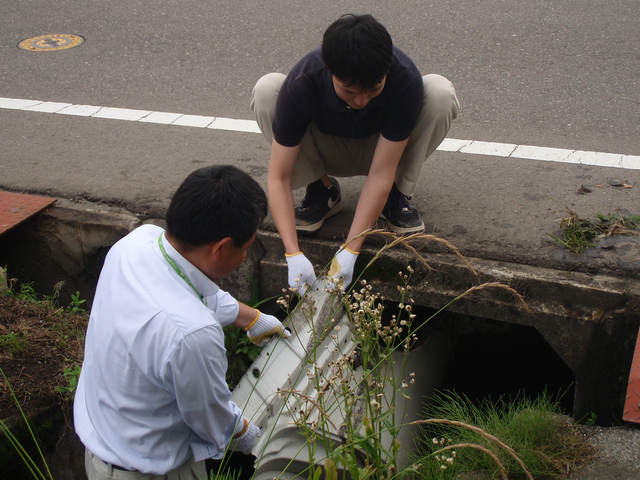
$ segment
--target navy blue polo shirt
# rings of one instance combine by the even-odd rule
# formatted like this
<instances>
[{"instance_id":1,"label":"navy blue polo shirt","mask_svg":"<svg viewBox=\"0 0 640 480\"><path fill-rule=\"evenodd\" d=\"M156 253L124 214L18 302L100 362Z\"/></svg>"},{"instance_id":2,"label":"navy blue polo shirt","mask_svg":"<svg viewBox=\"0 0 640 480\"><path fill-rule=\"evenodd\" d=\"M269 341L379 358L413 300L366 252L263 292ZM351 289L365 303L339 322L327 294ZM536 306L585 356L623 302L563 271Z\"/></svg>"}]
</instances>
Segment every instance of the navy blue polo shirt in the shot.
<instances>
[{"instance_id":1,"label":"navy blue polo shirt","mask_svg":"<svg viewBox=\"0 0 640 480\"><path fill-rule=\"evenodd\" d=\"M275 140L283 146L295 146L300 143L310 122L315 122L320 131L329 135L350 138L365 138L380 132L383 137L391 141L401 141L408 138L415 125L422 106L424 91L422 76L411 59L398 48L393 47L393 60L382 92L374 98L362 109L352 109L336 94L330 74L322 59L320 46L307 54L295 65L285 80L278 95L273 131Z\"/></svg>"}]
</instances>

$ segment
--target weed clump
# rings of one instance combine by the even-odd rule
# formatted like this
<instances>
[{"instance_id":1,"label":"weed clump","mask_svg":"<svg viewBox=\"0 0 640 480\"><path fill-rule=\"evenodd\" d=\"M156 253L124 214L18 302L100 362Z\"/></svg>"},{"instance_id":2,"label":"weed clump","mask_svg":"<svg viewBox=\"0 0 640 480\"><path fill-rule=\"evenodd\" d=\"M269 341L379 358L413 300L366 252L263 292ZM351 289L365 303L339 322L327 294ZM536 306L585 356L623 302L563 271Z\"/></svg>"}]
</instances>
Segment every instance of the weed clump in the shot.
<instances>
[{"instance_id":1,"label":"weed clump","mask_svg":"<svg viewBox=\"0 0 640 480\"><path fill-rule=\"evenodd\" d=\"M425 418L431 419L422 422L424 439L420 440L414 463L422 464L422 479L438 478L444 480L453 479L466 472L484 472L490 475L512 478L523 475L529 478L570 478L574 470L597 457L597 450L584 439L577 425L561 412L560 407L547 393L534 400L523 398L508 401L501 399L496 402L485 400L477 406L466 397L453 392L440 392L425 409Z\"/></svg>"},{"instance_id":2,"label":"weed clump","mask_svg":"<svg viewBox=\"0 0 640 480\"><path fill-rule=\"evenodd\" d=\"M561 225L562 238L547 233L552 239L547 242L564 247L576 255L583 253L586 249L591 248L596 246L595 241L600 238L610 237L616 235L635 235L635 232L640 229L640 215L625 215L618 213L608 215L598 214L596 216L597 220L580 218L575 212L567 209L569 214L569 218L562 218Z\"/></svg>"}]
</instances>

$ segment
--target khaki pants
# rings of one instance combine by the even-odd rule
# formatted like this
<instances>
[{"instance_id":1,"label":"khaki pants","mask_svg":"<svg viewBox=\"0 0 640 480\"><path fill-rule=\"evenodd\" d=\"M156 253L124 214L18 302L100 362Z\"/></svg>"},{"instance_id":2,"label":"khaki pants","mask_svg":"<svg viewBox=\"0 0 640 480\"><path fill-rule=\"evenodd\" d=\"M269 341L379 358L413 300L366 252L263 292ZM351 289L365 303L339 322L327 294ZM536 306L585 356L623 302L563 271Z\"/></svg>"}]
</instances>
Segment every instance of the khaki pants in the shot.
<instances>
[{"instance_id":1,"label":"khaki pants","mask_svg":"<svg viewBox=\"0 0 640 480\"><path fill-rule=\"evenodd\" d=\"M97 457L88 450L85 450L85 469L89 480L109 480L113 479L118 480L203 480L208 479L204 461L196 462L192 459L188 461L180 467L164 475L158 475L146 474L139 472L133 472L116 469L110 464L104 462Z\"/></svg>"},{"instance_id":2,"label":"khaki pants","mask_svg":"<svg viewBox=\"0 0 640 480\"><path fill-rule=\"evenodd\" d=\"M414 194L424 161L443 141L460 108L453 85L444 77L432 74L423 77L424 89L423 107L398 166L395 178L396 185L403 194L410 196ZM327 135L319 131L316 125L312 122L302 140L300 152L292 176L292 189L298 189L320 178L325 174L341 177L368 175L379 134L363 139L352 139ZM274 121L277 96L285 78L284 74L272 73L260 78L252 91L251 106L260 129L270 145L273 140L272 126Z\"/></svg>"}]
</instances>

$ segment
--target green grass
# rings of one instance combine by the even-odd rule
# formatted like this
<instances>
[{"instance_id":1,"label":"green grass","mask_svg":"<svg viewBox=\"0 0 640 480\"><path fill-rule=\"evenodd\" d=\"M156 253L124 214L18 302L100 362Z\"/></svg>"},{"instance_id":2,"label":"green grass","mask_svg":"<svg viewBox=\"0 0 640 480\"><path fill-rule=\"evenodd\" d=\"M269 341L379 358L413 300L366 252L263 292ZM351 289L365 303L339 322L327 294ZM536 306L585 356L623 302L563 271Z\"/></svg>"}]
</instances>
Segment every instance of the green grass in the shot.
<instances>
[{"instance_id":1,"label":"green grass","mask_svg":"<svg viewBox=\"0 0 640 480\"><path fill-rule=\"evenodd\" d=\"M8 351L12 356L17 355L23 351L27 344L27 335L17 335L13 332L7 333L9 334L0 335L0 349L4 349Z\"/></svg>"},{"instance_id":2,"label":"green grass","mask_svg":"<svg viewBox=\"0 0 640 480\"><path fill-rule=\"evenodd\" d=\"M27 282L20 285L20 289L17 291L11 286L5 293L9 294L20 300L25 302L34 303L38 301L38 296L34 288L33 282Z\"/></svg>"},{"instance_id":3,"label":"green grass","mask_svg":"<svg viewBox=\"0 0 640 480\"><path fill-rule=\"evenodd\" d=\"M485 401L477 406L467 398L452 392L441 392L425 410L425 419L444 419L477 428L495 437L514 451L533 478L568 478L569 474L583 463L593 458L596 452L583 438L576 425L563 415L557 403L549 395L544 394L534 400L523 398L508 401L503 398L496 402ZM475 430L461 425L447 424L427 424L422 428L426 438L421 440L413 462L422 464L419 478L444 480L457 478L462 472L485 472L497 478L500 473L499 460L509 478L525 478L525 471L511 453ZM497 457L498 461L481 449L473 447L455 447L462 444L473 445L490 450ZM438 453L443 447L450 448L446 451Z\"/></svg>"},{"instance_id":4,"label":"green grass","mask_svg":"<svg viewBox=\"0 0 640 480\"><path fill-rule=\"evenodd\" d=\"M3 370L0 367L0 373L13 399L18 407L23 420L29 431L32 440L37 448L39 458L33 459L18 439L11 431L1 419L0 421L0 429L5 435L10 443L15 449L18 454L27 467L32 476L37 480L49 480L53 479L39 442L9 382ZM44 467L42 470L36 461L40 459ZM47 474L43 473L43 469Z\"/></svg>"},{"instance_id":5,"label":"green grass","mask_svg":"<svg viewBox=\"0 0 640 480\"><path fill-rule=\"evenodd\" d=\"M580 221L581 222L574 222L562 227L562 233L563 237L560 238L551 234L547 234L554 240L549 243L554 243L565 248L575 254L578 255L582 253L589 248L597 246L593 241L598 236L588 223Z\"/></svg>"}]
</instances>

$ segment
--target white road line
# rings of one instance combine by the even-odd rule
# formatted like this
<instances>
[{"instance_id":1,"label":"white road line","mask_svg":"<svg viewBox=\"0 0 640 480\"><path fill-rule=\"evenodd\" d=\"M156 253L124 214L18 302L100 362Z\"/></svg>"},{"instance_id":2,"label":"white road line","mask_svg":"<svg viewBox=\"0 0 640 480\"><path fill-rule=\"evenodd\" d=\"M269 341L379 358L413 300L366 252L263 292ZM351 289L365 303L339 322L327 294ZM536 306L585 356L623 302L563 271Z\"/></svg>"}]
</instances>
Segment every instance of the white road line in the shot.
<instances>
[{"instance_id":1,"label":"white road line","mask_svg":"<svg viewBox=\"0 0 640 480\"><path fill-rule=\"evenodd\" d=\"M162 124L215 129L240 132L260 133L257 123L251 120L236 119L152 111L60 103L0 97L0 109L8 109L35 112L71 115ZM437 149L442 151L543 161L640 170L640 156L531 146L446 138Z\"/></svg>"}]
</instances>

